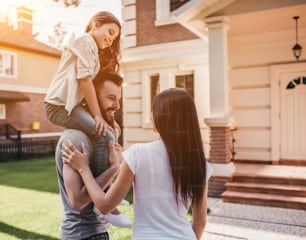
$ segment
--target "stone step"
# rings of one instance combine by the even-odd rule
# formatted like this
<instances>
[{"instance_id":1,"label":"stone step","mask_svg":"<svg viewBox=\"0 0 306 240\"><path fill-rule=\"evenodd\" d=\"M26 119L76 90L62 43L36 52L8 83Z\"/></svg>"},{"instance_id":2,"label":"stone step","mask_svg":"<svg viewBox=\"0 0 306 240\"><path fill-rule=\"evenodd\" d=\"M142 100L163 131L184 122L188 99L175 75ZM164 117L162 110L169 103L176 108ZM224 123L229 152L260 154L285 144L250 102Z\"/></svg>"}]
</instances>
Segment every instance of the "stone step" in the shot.
<instances>
[{"instance_id":1,"label":"stone step","mask_svg":"<svg viewBox=\"0 0 306 240\"><path fill-rule=\"evenodd\" d=\"M237 192L259 193L266 194L285 195L306 197L306 186L296 185L272 184L260 183L238 182L229 182L225 184L228 191Z\"/></svg>"},{"instance_id":2,"label":"stone step","mask_svg":"<svg viewBox=\"0 0 306 240\"><path fill-rule=\"evenodd\" d=\"M236 169L233 178L233 182L241 182L258 183L277 184L298 185L302 185L300 186L306 185L306 167L300 166L292 166L276 165L254 164L235 164Z\"/></svg>"},{"instance_id":3,"label":"stone step","mask_svg":"<svg viewBox=\"0 0 306 240\"><path fill-rule=\"evenodd\" d=\"M305 178L293 177L288 177L268 176L256 175L258 176L253 176L245 174L235 173L233 177L233 181L235 182L239 182L258 183L275 184L294 185L306 185L306 180Z\"/></svg>"},{"instance_id":4,"label":"stone step","mask_svg":"<svg viewBox=\"0 0 306 240\"><path fill-rule=\"evenodd\" d=\"M266 206L279 207L297 209L301 209L306 210L306 197L280 195L272 194L253 193L239 192L227 191L229 190L226 191L222 193L222 197L224 202L230 202L235 203L248 204Z\"/></svg>"}]
</instances>

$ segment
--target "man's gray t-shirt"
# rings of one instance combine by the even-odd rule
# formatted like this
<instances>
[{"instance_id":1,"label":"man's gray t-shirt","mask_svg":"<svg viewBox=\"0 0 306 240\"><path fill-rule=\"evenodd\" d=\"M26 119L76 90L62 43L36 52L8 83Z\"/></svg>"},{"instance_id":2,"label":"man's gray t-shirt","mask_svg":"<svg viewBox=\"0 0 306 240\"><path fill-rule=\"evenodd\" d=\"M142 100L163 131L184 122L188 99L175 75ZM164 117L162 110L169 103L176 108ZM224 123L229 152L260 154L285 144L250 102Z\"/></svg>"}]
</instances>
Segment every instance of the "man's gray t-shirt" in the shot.
<instances>
[{"instance_id":1,"label":"man's gray t-shirt","mask_svg":"<svg viewBox=\"0 0 306 240\"><path fill-rule=\"evenodd\" d=\"M90 157L93 155L93 149L92 144L87 136L82 132L78 130L72 129L65 129L61 136L57 145L56 152L56 169L57 173L62 206L61 240L77 240L87 238L93 235L101 233L106 232L109 225L107 221L98 217L93 211L93 204L91 203L86 206L83 210L79 211L75 210L71 205L65 189L63 178L63 165L61 155L61 145L69 140L81 151L81 144L83 141Z\"/></svg>"}]
</instances>

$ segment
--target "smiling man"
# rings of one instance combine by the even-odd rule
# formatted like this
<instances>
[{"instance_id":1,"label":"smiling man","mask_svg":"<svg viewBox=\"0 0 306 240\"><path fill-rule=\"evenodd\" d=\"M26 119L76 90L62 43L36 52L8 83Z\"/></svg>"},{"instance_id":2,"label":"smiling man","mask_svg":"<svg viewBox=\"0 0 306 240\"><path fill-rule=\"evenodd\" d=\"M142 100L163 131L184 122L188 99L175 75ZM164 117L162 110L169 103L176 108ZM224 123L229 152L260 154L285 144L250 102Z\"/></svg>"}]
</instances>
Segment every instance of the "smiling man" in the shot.
<instances>
[{"instance_id":1,"label":"smiling man","mask_svg":"<svg viewBox=\"0 0 306 240\"><path fill-rule=\"evenodd\" d=\"M62 164L61 148L63 143L68 144L68 140L72 141L81 151L81 144L84 143L91 158L90 164L96 180L101 187L105 189L105 179L101 175L102 168L105 173L108 171L108 166L99 162L94 162L94 156L95 142L92 138L91 141L86 134L79 130L69 129L65 129L58 143L56 151L56 167L60 192L62 203L63 213L61 227L61 239L65 240L88 239L99 239L108 240L109 238L107 231L109 224L107 219L100 216L94 212L94 207L79 174L66 164ZM101 72L95 79L94 83L103 117L107 121L109 125L115 128L115 112L120 109L121 87L123 80L119 75L106 73ZM108 144L109 140L116 141L119 134L116 130L117 134L107 134L107 136L114 136L114 139L109 137L105 138L105 144ZM105 153L108 160L108 152ZM124 215L119 213L119 215L125 217ZM126 219L128 224L130 219Z\"/></svg>"}]
</instances>

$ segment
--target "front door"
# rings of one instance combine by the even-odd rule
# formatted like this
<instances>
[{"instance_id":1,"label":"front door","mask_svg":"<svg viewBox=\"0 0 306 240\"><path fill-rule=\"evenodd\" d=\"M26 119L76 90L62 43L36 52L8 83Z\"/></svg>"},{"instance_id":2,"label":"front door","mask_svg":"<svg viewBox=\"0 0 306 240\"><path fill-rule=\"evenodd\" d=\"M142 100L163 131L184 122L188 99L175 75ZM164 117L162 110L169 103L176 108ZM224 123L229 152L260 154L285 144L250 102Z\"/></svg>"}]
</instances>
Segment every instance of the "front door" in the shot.
<instances>
[{"instance_id":1,"label":"front door","mask_svg":"<svg viewBox=\"0 0 306 240\"><path fill-rule=\"evenodd\" d=\"M280 92L281 96L280 101L280 114L281 136L281 159L292 160L306 160L306 72L299 72L297 73L290 73L282 74L280 81Z\"/></svg>"}]
</instances>

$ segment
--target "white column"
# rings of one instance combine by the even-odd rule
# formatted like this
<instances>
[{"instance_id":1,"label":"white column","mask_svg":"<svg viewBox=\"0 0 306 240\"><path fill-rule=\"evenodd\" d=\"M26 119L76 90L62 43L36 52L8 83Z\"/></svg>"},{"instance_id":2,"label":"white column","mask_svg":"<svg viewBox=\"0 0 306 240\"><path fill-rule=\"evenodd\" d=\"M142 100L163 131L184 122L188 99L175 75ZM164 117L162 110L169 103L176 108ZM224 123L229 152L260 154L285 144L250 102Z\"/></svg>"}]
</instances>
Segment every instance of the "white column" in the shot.
<instances>
[{"instance_id":1,"label":"white column","mask_svg":"<svg viewBox=\"0 0 306 240\"><path fill-rule=\"evenodd\" d=\"M205 20L208 29L209 43L209 64L210 86L210 118L206 120L209 125L209 123L226 126L229 122L228 115L228 60L227 35L227 31L229 27L227 18L223 16L207 18Z\"/></svg>"},{"instance_id":2,"label":"white column","mask_svg":"<svg viewBox=\"0 0 306 240\"><path fill-rule=\"evenodd\" d=\"M213 176L217 179L230 179L235 170L235 166L230 160L228 152L230 148L228 137L228 131L231 125L231 121L229 117L228 84L228 46L227 32L229 28L228 19L224 16L205 18L205 21L208 29L209 47L209 77L210 93L209 102L210 100L209 109L210 107L209 117L204 120L205 122L210 128L211 133L210 138L210 158L209 160L214 169L214 173Z\"/></svg>"}]
</instances>

